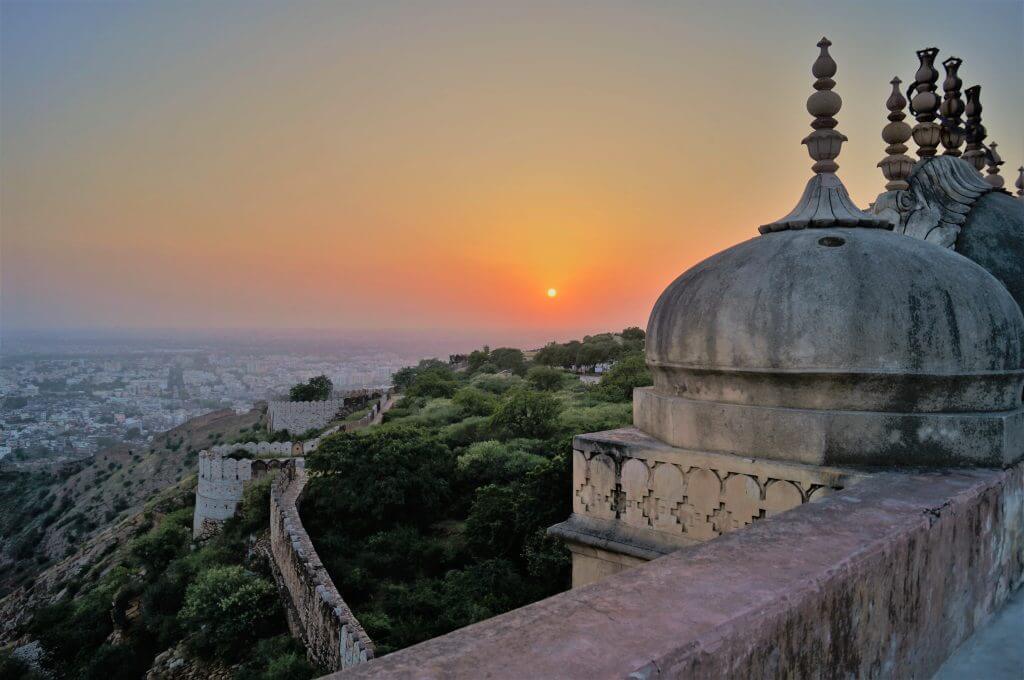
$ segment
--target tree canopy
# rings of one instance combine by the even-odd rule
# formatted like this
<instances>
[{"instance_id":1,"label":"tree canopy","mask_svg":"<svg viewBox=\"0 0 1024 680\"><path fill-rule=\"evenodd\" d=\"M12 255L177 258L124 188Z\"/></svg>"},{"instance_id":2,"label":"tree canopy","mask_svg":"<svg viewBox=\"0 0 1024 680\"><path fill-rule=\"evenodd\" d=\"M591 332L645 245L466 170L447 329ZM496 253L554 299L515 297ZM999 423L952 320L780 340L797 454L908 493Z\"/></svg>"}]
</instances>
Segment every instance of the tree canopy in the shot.
<instances>
[{"instance_id":1,"label":"tree canopy","mask_svg":"<svg viewBox=\"0 0 1024 680\"><path fill-rule=\"evenodd\" d=\"M323 401L329 399L333 390L333 382L325 375L320 375L309 379L306 383L299 383L290 388L289 397L292 402L306 401Z\"/></svg>"}]
</instances>

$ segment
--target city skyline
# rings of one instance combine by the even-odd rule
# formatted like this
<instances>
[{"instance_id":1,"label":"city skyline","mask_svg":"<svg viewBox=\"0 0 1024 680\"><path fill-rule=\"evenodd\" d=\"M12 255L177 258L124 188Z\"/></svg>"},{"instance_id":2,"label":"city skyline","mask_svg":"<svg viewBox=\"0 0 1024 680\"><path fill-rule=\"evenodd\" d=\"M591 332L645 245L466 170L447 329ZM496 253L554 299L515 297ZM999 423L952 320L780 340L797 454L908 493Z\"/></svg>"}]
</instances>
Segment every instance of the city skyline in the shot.
<instances>
[{"instance_id":1,"label":"city skyline","mask_svg":"<svg viewBox=\"0 0 1024 680\"><path fill-rule=\"evenodd\" d=\"M630 6L590 3L502 6L451 2L431 5L84 3L3 3L0 93L0 193L2 206L0 326L6 335L17 329L343 329L349 331L477 331L483 338L515 329L539 341L645 324L656 296L676 274L724 247L756 235L756 226L787 213L809 175L810 160L797 142L808 132L808 79L779 75L807 72L807 51L826 32L840 65L836 90L844 99L838 129L848 136L838 174L862 208L882 190L884 103L894 73L909 85L917 65L914 50L933 45L962 58L965 87L980 82L988 141L999 141L1008 186L1024 156L1024 132L1021 128L1024 12L1021 2L982 2L989 19L964 23L960 3L907 2L848 5L733 3Z\"/></svg>"}]
</instances>

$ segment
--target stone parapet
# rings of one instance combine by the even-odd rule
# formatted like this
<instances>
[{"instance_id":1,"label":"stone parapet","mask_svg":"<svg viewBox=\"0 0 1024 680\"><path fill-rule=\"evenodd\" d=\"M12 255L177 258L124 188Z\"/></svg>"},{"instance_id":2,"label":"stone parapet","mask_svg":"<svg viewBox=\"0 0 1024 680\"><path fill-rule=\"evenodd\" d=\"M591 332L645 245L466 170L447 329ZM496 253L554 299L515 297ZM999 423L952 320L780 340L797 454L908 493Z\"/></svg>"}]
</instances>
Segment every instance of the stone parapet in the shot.
<instances>
[{"instance_id":1,"label":"stone parapet","mask_svg":"<svg viewBox=\"0 0 1024 680\"><path fill-rule=\"evenodd\" d=\"M294 608L298 630L311 661L327 669L338 670L364 663L375 655L373 643L340 595L320 560L299 516L298 506L307 478L304 468L291 464L284 469L272 487L270 528L271 550L276 571Z\"/></svg>"},{"instance_id":2,"label":"stone parapet","mask_svg":"<svg viewBox=\"0 0 1024 680\"><path fill-rule=\"evenodd\" d=\"M741 457L727 454L679 449L657 440L633 427L575 436L573 456L573 516L548 530L567 542L573 554L573 587L587 584L631 566L750 525L756 520L773 516L807 502L817 500L864 479L865 473L842 469Z\"/></svg>"},{"instance_id":3,"label":"stone parapet","mask_svg":"<svg viewBox=\"0 0 1024 680\"><path fill-rule=\"evenodd\" d=\"M766 522L673 553L584 588L575 589L392 654L330 678L554 678L573 679L674 677L763 679L780 677L865 678L926 678L1024 582L1024 463L1007 469L949 469L916 473L881 472L815 503L804 504Z\"/></svg>"}]
</instances>

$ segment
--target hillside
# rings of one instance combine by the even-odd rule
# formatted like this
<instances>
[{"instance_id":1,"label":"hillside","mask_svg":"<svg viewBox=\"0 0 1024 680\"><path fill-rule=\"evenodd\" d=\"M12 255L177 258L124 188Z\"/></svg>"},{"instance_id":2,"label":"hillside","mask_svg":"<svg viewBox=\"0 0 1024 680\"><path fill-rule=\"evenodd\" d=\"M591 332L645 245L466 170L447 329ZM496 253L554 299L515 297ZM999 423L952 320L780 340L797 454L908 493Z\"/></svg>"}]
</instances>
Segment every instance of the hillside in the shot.
<instances>
[{"instance_id":1,"label":"hillside","mask_svg":"<svg viewBox=\"0 0 1024 680\"><path fill-rule=\"evenodd\" d=\"M196 417L157 437L143 448L122 444L103 451L73 468L56 469L50 472L24 472L8 469L0 471L0 596L28 583L46 568L71 556L84 544L108 534L111 527L137 514L154 495L177 484L195 472L195 462L198 451L212 444L229 441L259 426L263 413L258 408L240 416L227 408Z\"/></svg>"}]
</instances>

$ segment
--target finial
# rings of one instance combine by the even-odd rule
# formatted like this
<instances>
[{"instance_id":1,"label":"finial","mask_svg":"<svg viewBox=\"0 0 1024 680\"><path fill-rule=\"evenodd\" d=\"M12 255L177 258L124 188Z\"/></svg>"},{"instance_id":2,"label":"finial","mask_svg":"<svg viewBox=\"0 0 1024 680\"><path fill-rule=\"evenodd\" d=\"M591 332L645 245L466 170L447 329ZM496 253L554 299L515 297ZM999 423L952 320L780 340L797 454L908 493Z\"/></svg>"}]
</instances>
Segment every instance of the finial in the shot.
<instances>
[{"instance_id":1,"label":"finial","mask_svg":"<svg viewBox=\"0 0 1024 680\"><path fill-rule=\"evenodd\" d=\"M811 125L814 131L802 140L815 163L812 167L814 174L808 182L799 203L788 215L777 221L758 227L761 233L812 227L849 227L858 226L884 228L891 226L888 221L862 211L853 203L841 181L835 174L839 166L835 161L846 137L835 129L838 123L835 117L843 105L840 96L832 91L836 83L832 78L838 69L828 50L832 43L824 36L817 44L821 51L810 69L816 79L813 86L815 90L807 100L806 109L814 118Z\"/></svg>"},{"instance_id":2,"label":"finial","mask_svg":"<svg viewBox=\"0 0 1024 680\"><path fill-rule=\"evenodd\" d=\"M982 123L982 105L980 101L981 85L976 85L969 88L965 91L967 99L965 110L966 118L966 146L962 157L980 172L985 167L986 157L983 147L983 142L988 133Z\"/></svg>"},{"instance_id":3,"label":"finial","mask_svg":"<svg viewBox=\"0 0 1024 680\"><path fill-rule=\"evenodd\" d=\"M993 141L988 145L987 164L987 174L984 178L987 183L997 189L1002 189L1004 185L1004 179L999 173L1000 171L999 166L1005 163L997 151L997 142Z\"/></svg>"},{"instance_id":4,"label":"finial","mask_svg":"<svg viewBox=\"0 0 1024 680\"><path fill-rule=\"evenodd\" d=\"M935 92L939 74L933 65L939 49L932 47L916 51L920 64L915 76L915 80L908 91L910 98L910 110L918 122L913 129L913 138L918 146L918 157L923 158L935 156L940 140L940 125L934 122L940 105L939 99ZM909 94L916 89L916 94Z\"/></svg>"},{"instance_id":5,"label":"finial","mask_svg":"<svg viewBox=\"0 0 1024 680\"><path fill-rule=\"evenodd\" d=\"M905 190L910 187L906 180L912 169L915 161L905 154L908 149L906 143L911 137L912 132L910 126L903 121L905 114L903 110L908 102L900 91L901 80L895 76L891 82L892 90L885 104L889 112L888 117L889 123L883 128L882 138L887 144L886 151L888 155L876 165L882 169L883 174L888 181L885 190Z\"/></svg>"},{"instance_id":6,"label":"finial","mask_svg":"<svg viewBox=\"0 0 1024 680\"><path fill-rule=\"evenodd\" d=\"M1024 166L1018 167L1018 177L1014 185L1017 187L1017 195L1020 201L1024 201Z\"/></svg>"},{"instance_id":7,"label":"finial","mask_svg":"<svg viewBox=\"0 0 1024 680\"><path fill-rule=\"evenodd\" d=\"M940 117L942 125L940 133L941 142L945 150L943 155L948 155L956 157L961 155L960 147L963 143L966 135L962 125L961 117L966 106L961 98L962 81L959 77L958 70L962 63L962 59L955 57L949 57L942 63L946 72L946 77L943 83L944 98L940 106Z\"/></svg>"}]
</instances>

